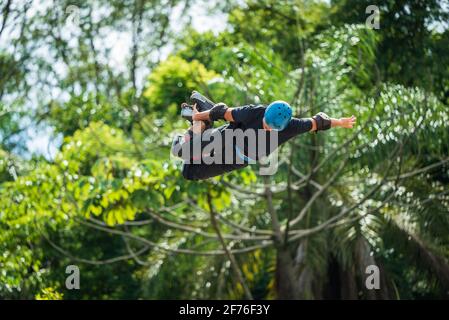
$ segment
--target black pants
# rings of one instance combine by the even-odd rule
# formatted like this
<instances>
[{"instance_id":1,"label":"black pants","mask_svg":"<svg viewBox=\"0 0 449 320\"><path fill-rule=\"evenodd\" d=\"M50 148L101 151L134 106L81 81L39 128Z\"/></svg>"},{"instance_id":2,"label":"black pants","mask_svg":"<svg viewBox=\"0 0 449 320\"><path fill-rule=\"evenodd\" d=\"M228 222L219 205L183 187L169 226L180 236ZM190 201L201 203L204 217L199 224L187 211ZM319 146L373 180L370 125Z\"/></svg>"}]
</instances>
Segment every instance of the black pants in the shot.
<instances>
[{"instance_id":1,"label":"black pants","mask_svg":"<svg viewBox=\"0 0 449 320\"><path fill-rule=\"evenodd\" d=\"M248 166L248 163L244 162L240 159L234 159L233 163L230 164L224 163L224 158L221 164L217 163L206 164L202 161L199 163L194 163L192 156L190 159L184 161L182 169L182 173L184 178L188 180L203 180L217 176L219 176L225 173L244 168L244 167ZM194 136L191 130L186 133L187 143L192 150L193 140ZM202 149L211 142L201 142L201 149ZM222 126L222 127L215 129L220 131L223 134L226 126ZM234 146L223 146L223 148L234 148ZM224 150L222 150L222 154L224 154ZM189 154L193 154L193 150L192 152Z\"/></svg>"},{"instance_id":2,"label":"black pants","mask_svg":"<svg viewBox=\"0 0 449 320\"><path fill-rule=\"evenodd\" d=\"M244 168L248 165L247 163L241 164L193 164L183 163L182 173L185 179L190 180L203 180L224 174L225 173Z\"/></svg>"}]
</instances>

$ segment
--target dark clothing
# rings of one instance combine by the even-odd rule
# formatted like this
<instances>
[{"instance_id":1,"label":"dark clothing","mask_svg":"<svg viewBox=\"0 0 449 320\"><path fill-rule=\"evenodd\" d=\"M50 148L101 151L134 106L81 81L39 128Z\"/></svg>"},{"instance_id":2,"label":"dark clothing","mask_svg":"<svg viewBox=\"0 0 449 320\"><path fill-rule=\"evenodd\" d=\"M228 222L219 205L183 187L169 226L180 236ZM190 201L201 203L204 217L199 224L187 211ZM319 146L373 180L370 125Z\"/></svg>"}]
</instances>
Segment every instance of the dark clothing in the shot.
<instances>
[{"instance_id":1,"label":"dark clothing","mask_svg":"<svg viewBox=\"0 0 449 320\"><path fill-rule=\"evenodd\" d=\"M227 125L230 129L241 128L244 130L249 129L263 129L263 120L266 107L261 105L257 106L251 105L236 108L232 110L232 114L234 121ZM279 139L280 145L296 135L310 131L312 127L312 123L311 119L305 118L300 119L296 118L292 118L290 122L287 127L283 130L278 132Z\"/></svg>"},{"instance_id":2,"label":"dark clothing","mask_svg":"<svg viewBox=\"0 0 449 320\"><path fill-rule=\"evenodd\" d=\"M257 160L272 153L276 148L296 135L310 131L312 127L312 123L311 119L302 119L292 118L287 127L281 131L268 131L263 129L263 120L266 107L261 105L257 106L251 105L236 108L232 110L232 116L234 121L215 129L219 131L220 135L224 141L222 153L223 155L231 149L234 155L234 160L237 160L239 153L242 154L253 160ZM248 161L246 157L242 164L242 159L231 164L224 163L220 164L214 163L210 164L202 163L194 163L185 161L182 173L185 178L191 180L200 180L209 178L238 169L244 168L248 165ZM235 133L240 129L239 133L243 133L242 138L235 138L231 141L226 141L225 136L230 133ZM249 137L252 133L255 138L249 144ZM203 147L211 142L201 143ZM277 134L277 139L272 136Z\"/></svg>"},{"instance_id":3,"label":"dark clothing","mask_svg":"<svg viewBox=\"0 0 449 320\"><path fill-rule=\"evenodd\" d=\"M242 150L244 150L244 154L253 159L258 160L263 156L267 156L273 152L278 147L296 135L310 131L312 127L312 123L311 119L302 119L292 118L290 122L284 130L280 131L267 131L263 129L263 120L266 106L256 106L250 105L233 109L232 114L234 122L228 124L226 129L242 129L244 133L247 130L263 130L266 137L262 136L266 140L265 152L258 152L256 153L250 149L245 140L245 145L237 145ZM277 143L274 145L269 144L272 140L270 136L274 134L277 134ZM258 151L260 135L256 135L257 144L255 149Z\"/></svg>"},{"instance_id":4,"label":"dark clothing","mask_svg":"<svg viewBox=\"0 0 449 320\"><path fill-rule=\"evenodd\" d=\"M224 174L235 170L244 168L249 165L247 163L241 164L191 164L183 163L182 173L185 179L190 180L203 180Z\"/></svg>"}]
</instances>

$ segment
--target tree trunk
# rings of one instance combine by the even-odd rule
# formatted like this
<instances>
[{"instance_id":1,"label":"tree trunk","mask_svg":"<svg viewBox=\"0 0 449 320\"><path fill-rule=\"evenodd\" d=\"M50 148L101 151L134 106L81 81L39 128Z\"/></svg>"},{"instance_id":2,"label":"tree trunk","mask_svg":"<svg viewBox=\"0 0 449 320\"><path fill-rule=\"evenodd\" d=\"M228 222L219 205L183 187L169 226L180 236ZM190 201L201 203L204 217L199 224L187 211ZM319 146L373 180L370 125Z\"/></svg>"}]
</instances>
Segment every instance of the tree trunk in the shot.
<instances>
[{"instance_id":1,"label":"tree trunk","mask_svg":"<svg viewBox=\"0 0 449 320\"><path fill-rule=\"evenodd\" d=\"M297 278L294 266L294 261L288 248L281 247L277 249L276 270L276 286L277 298L287 300L300 299L298 287L298 278Z\"/></svg>"},{"instance_id":2,"label":"tree trunk","mask_svg":"<svg viewBox=\"0 0 449 320\"><path fill-rule=\"evenodd\" d=\"M304 240L297 248L295 256L292 252L291 248L281 247L277 252L276 283L277 299L311 299L316 298L316 292L314 295L314 277L315 275L313 271L305 262L306 249L307 245L307 240Z\"/></svg>"},{"instance_id":3,"label":"tree trunk","mask_svg":"<svg viewBox=\"0 0 449 320\"><path fill-rule=\"evenodd\" d=\"M373 256L371 256L370 251L370 246L366 239L362 235L356 240L355 253L355 258L358 271L361 277L362 283L360 287L363 288L364 297L369 300L376 300L376 294L375 290L370 290L365 287L366 272L365 274L366 268L370 265L375 265L377 266Z\"/></svg>"},{"instance_id":4,"label":"tree trunk","mask_svg":"<svg viewBox=\"0 0 449 320\"><path fill-rule=\"evenodd\" d=\"M353 265L346 267L340 265L339 271L340 283L341 284L340 291L340 298L343 300L358 300L358 288L356 279L356 273Z\"/></svg>"}]
</instances>

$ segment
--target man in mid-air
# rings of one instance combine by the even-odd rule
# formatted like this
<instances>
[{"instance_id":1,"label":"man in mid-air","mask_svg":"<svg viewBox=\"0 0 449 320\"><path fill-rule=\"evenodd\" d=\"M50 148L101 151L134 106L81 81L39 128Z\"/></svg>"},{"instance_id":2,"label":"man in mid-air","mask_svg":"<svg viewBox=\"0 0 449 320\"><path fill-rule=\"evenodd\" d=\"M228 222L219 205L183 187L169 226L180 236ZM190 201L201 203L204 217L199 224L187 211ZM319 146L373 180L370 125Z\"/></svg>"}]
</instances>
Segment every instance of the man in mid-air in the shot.
<instances>
[{"instance_id":1,"label":"man in mid-air","mask_svg":"<svg viewBox=\"0 0 449 320\"><path fill-rule=\"evenodd\" d=\"M278 147L290 139L302 133L319 131L337 127L352 128L357 120L354 116L336 119L331 118L321 111L311 118L292 118L292 110L288 103L283 101L275 101L268 105L250 105L232 108L222 103L215 104L194 90L190 98L194 105L182 104L182 116L193 124L183 136L177 135L173 141L172 148L172 154L184 160L182 171L184 178L191 180L202 180L221 175L228 172L243 168L269 155ZM212 130L213 121L224 120L228 123ZM210 147L215 141L215 147ZM198 147L195 152L195 143ZM231 157L224 156L231 154ZM256 134L251 134L253 130Z\"/></svg>"}]
</instances>

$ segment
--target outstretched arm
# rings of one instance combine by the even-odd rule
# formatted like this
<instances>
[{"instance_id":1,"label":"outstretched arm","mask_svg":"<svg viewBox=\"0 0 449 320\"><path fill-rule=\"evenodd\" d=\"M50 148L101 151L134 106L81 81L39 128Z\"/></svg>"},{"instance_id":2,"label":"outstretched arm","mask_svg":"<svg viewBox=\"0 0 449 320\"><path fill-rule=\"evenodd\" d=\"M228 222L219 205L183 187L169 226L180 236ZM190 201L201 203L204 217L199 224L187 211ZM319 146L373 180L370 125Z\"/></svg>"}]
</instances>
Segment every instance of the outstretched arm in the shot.
<instances>
[{"instance_id":1,"label":"outstretched arm","mask_svg":"<svg viewBox=\"0 0 449 320\"><path fill-rule=\"evenodd\" d=\"M356 117L353 115L350 117L345 117L337 119L328 117L325 113L320 112L311 119L312 125L310 131L326 130L335 127L352 128L356 121ZM219 103L212 109L207 111L201 112L194 112L193 116L193 120L200 121L216 120L214 117L218 119L223 119L232 123L234 120L232 113L234 108L228 108L224 103ZM211 114L213 111L214 115ZM217 114L219 115L217 118Z\"/></svg>"},{"instance_id":2,"label":"outstretched arm","mask_svg":"<svg viewBox=\"0 0 449 320\"><path fill-rule=\"evenodd\" d=\"M338 127L347 128L351 128L355 125L356 121L356 117L353 115L350 117L345 117L337 119L333 118L330 118L331 124L331 128ZM317 131L317 120L313 119L312 120L312 127L310 131Z\"/></svg>"}]
</instances>

